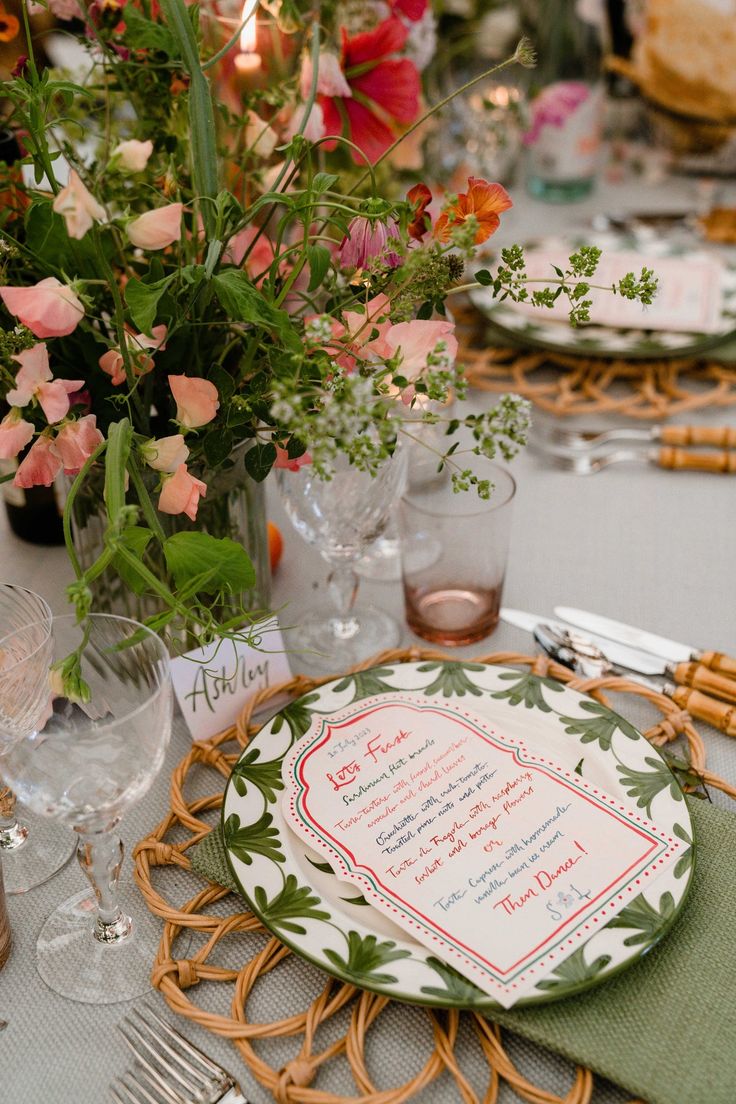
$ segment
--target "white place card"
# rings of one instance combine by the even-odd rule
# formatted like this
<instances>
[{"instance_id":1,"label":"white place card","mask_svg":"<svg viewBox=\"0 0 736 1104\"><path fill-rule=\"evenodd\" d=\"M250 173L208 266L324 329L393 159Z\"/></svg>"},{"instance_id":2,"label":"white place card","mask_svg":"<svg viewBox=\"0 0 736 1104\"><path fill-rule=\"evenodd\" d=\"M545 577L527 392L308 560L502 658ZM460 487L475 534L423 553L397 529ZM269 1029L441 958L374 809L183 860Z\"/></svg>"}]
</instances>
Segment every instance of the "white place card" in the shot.
<instances>
[{"instance_id":1,"label":"white place card","mask_svg":"<svg viewBox=\"0 0 736 1104\"><path fill-rule=\"evenodd\" d=\"M174 691L192 737L197 740L207 739L233 724L248 698L258 691L289 679L291 674L278 621L274 619L258 627L259 649L225 638L208 647L195 649L172 660L171 667Z\"/></svg>"},{"instance_id":2,"label":"white place card","mask_svg":"<svg viewBox=\"0 0 736 1104\"><path fill-rule=\"evenodd\" d=\"M342 877L359 886L367 901L508 1008L525 995L663 872L685 846L634 810L458 705L404 693L382 694L325 717L317 717L283 762L284 814L290 827L311 847L326 851Z\"/></svg>"},{"instance_id":3,"label":"white place card","mask_svg":"<svg viewBox=\"0 0 736 1104\"><path fill-rule=\"evenodd\" d=\"M616 251L604 249L595 275L590 282L608 288L631 271L638 276L643 266L653 269L660 283L653 303L645 308L638 303L614 295L609 291L592 288L588 297L592 300L591 317L593 323L602 326L676 332L715 333L723 329L722 311L724 269L719 259L700 253L692 253L679 257L649 257L637 251ZM527 274L533 280L557 279L553 265L567 269L570 244L557 247L552 246L525 251ZM569 302L562 294L552 308L534 307L524 303L514 304L514 308L535 318L567 322ZM543 284L530 285L530 292Z\"/></svg>"}]
</instances>

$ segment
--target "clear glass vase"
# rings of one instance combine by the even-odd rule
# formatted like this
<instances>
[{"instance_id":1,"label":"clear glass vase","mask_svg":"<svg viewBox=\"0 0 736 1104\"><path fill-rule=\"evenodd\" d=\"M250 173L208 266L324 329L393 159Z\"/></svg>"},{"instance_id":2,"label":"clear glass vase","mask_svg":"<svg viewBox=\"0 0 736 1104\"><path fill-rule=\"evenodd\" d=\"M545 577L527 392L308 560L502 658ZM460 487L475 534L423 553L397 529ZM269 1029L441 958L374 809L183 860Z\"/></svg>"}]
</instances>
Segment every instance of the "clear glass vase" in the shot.
<instances>
[{"instance_id":1,"label":"clear glass vase","mask_svg":"<svg viewBox=\"0 0 736 1104\"><path fill-rule=\"evenodd\" d=\"M268 611L270 604L270 574L264 484L255 482L244 468L246 445L234 450L227 465L216 471L190 467L192 474L206 482L208 492L199 502L196 522L192 522L186 515L157 514L166 536L183 531L202 531L218 538L227 537L241 544L249 554L255 570L256 584L251 590L233 595L228 605L213 612L224 620L244 609L251 613ZM83 568L88 568L103 552L106 521L103 503L104 470L91 473L75 499L72 512L72 528L75 551ZM92 584L95 611L120 615L142 621L163 609L159 596L150 593L136 594L113 567L104 571ZM144 561L156 574L170 585L160 545L152 539L144 552ZM154 504L157 498L158 473L150 471L144 476ZM128 503L135 502L132 484L127 497ZM182 640L174 624L169 631Z\"/></svg>"}]
</instances>

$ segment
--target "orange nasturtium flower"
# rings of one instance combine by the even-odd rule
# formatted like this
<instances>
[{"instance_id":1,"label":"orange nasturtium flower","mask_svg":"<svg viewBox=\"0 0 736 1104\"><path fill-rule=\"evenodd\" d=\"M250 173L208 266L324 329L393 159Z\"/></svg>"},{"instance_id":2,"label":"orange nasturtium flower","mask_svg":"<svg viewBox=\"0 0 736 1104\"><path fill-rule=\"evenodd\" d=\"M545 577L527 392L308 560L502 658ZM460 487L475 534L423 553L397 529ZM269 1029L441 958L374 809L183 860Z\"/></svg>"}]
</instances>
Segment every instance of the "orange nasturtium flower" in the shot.
<instances>
[{"instance_id":1,"label":"orange nasturtium flower","mask_svg":"<svg viewBox=\"0 0 736 1104\"><path fill-rule=\"evenodd\" d=\"M475 238L476 245L485 242L500 226L500 214L512 206L512 201L505 189L498 183L491 183L479 178L469 177L467 193L459 193L456 201L445 209L435 223L434 236L441 241L448 241L452 230L462 225L470 215L474 215L479 224Z\"/></svg>"},{"instance_id":2,"label":"orange nasturtium flower","mask_svg":"<svg viewBox=\"0 0 736 1104\"><path fill-rule=\"evenodd\" d=\"M20 28L19 20L12 14L7 12L1 2L0 4L0 42L7 43L15 39L19 32Z\"/></svg>"}]
</instances>

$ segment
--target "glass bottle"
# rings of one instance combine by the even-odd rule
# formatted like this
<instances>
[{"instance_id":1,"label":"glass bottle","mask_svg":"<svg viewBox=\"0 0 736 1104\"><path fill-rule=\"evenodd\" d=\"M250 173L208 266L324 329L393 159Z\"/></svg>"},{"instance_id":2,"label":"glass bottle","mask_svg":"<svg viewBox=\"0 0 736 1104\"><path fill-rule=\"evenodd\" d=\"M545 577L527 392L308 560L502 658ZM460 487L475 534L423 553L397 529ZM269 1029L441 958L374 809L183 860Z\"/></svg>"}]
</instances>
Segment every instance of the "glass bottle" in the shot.
<instances>
[{"instance_id":1,"label":"glass bottle","mask_svg":"<svg viewBox=\"0 0 736 1104\"><path fill-rule=\"evenodd\" d=\"M547 0L538 5L533 36L539 59L537 67L532 72L531 124L523 139L528 151L527 176L528 189L534 197L553 202L567 202L581 199L590 193L594 185L602 136L604 100L604 85L601 71L602 33L605 22L605 7L599 0Z\"/></svg>"}]
</instances>

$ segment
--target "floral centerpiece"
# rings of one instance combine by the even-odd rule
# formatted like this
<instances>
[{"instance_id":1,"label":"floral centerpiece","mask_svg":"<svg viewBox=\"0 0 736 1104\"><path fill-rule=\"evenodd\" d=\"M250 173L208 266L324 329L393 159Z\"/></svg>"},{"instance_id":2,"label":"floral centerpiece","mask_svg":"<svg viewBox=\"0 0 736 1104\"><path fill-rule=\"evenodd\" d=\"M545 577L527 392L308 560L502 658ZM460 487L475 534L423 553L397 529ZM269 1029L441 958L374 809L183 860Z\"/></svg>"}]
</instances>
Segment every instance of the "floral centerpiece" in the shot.
<instances>
[{"instance_id":1,"label":"floral centerpiece","mask_svg":"<svg viewBox=\"0 0 736 1104\"><path fill-rule=\"evenodd\" d=\"M472 177L461 194L434 198L424 182L397 198L379 184L379 170L430 113L422 106L419 67L408 49L427 13L427 0L391 0L382 15L351 28L350 9L269 0L268 26L280 45L277 62L254 80L243 37L256 19L253 2L228 23L216 8L188 7L180 0L48 0L61 17L83 19L89 71L75 81L35 64L26 8L28 51L5 86L6 120L24 149L22 179L17 166L4 167L0 192L11 197L0 214L0 297L4 328L0 341L0 458L19 458L13 479L19 488L51 483L62 469L73 479L65 514L65 534L78 580L69 588L79 616L89 609L98 580L113 573L134 594L154 596L159 608L147 621L158 631L183 624L197 640L242 632L254 570L244 547L201 521L215 481L239 465L238 480L262 481L272 467L312 463L326 479L339 452L370 472L392 455L402 428L401 412L421 394L443 403L451 387L462 394L453 324L445 315L445 300L461 286L466 262L497 228L512 200L501 186ZM490 494L451 436L463 426L472 435L471 453L511 457L526 440L527 404L509 395L487 412L453 420L438 463L450 466L457 488ZM474 277L503 295L549 303L562 293L569 298L573 321L586 319L597 250L582 250L542 289L528 289L522 251L514 247L494 273L483 269ZM75 508L90 485L104 513L104 537L92 562L81 563L71 530ZM654 291L650 272L614 289L647 302ZM506 64L532 60L524 42ZM171 517L190 519L189 530L171 532Z\"/></svg>"}]
</instances>

